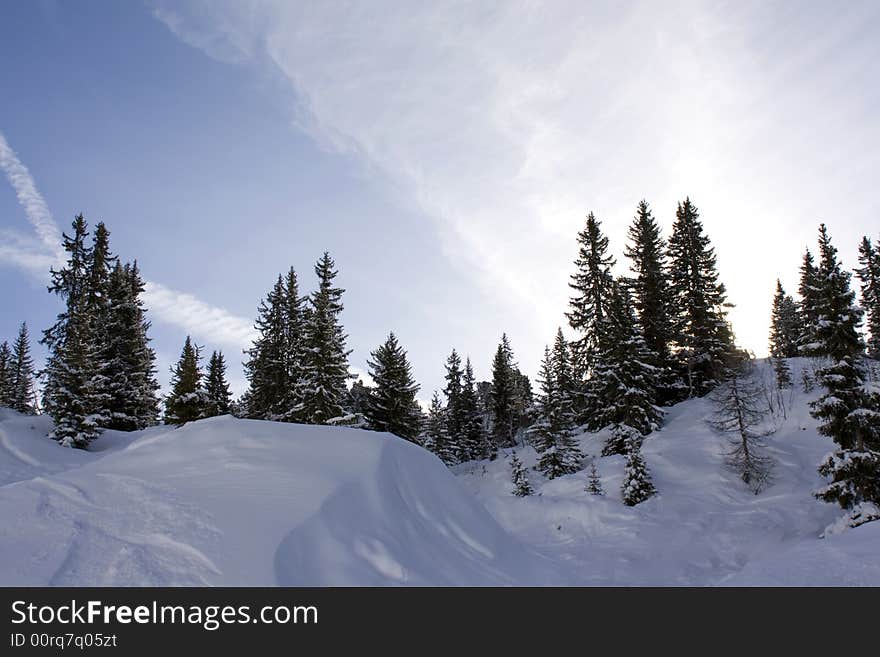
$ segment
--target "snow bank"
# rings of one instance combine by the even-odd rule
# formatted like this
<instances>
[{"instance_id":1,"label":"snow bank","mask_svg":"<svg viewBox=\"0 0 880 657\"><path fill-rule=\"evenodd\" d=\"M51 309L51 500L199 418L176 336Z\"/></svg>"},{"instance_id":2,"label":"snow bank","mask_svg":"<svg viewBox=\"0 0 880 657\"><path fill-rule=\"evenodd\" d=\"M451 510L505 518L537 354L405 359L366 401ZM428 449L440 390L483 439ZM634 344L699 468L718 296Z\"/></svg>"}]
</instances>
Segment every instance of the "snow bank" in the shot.
<instances>
[{"instance_id":1,"label":"snow bank","mask_svg":"<svg viewBox=\"0 0 880 657\"><path fill-rule=\"evenodd\" d=\"M517 542L465 491L437 458L418 447L388 435L345 428L309 427L219 417L178 428L159 427L135 434L106 433L89 452L59 448L46 437L45 418L25 418L5 411L0 417L0 585L112 586L117 585L506 585L562 582L549 561Z\"/></svg>"}]
</instances>

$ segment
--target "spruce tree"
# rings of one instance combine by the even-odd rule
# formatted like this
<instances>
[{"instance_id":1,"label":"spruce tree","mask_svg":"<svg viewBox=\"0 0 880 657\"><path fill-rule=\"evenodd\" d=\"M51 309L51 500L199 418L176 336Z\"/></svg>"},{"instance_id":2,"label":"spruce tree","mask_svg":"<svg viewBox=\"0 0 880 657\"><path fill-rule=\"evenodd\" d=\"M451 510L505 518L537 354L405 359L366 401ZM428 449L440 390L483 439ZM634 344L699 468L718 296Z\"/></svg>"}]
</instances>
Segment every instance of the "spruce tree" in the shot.
<instances>
[{"instance_id":1,"label":"spruce tree","mask_svg":"<svg viewBox=\"0 0 880 657\"><path fill-rule=\"evenodd\" d=\"M850 273L843 270L824 224L820 225L818 283L816 323L812 335L814 352L828 357L828 364L819 371L819 379L826 392L812 405L811 414L821 422L818 432L833 439L838 448L819 467L820 474L831 479L830 483L815 494L826 502L836 502L849 513L846 522L852 527L880 517L880 393L867 385L867 370L864 354L864 344L858 329L864 312L855 304L855 294L850 287Z\"/></svg>"},{"instance_id":2,"label":"spruce tree","mask_svg":"<svg viewBox=\"0 0 880 657\"><path fill-rule=\"evenodd\" d=\"M344 411L342 405L347 395L348 357L351 352L345 346L346 337L339 317L343 309L341 298L344 290L332 284L338 273L335 269L335 263L326 251L314 267L318 280L318 289L311 295L305 330L305 357L303 365L302 401L300 408L303 421L313 424L323 424L342 415Z\"/></svg>"},{"instance_id":3,"label":"spruce tree","mask_svg":"<svg viewBox=\"0 0 880 657\"><path fill-rule=\"evenodd\" d=\"M415 397L420 387L413 379L411 366L407 359L406 352L399 344L395 334L391 332L385 342L372 352L368 365L375 384L368 401L366 416L369 428L376 431L385 431L416 443L421 427L421 412Z\"/></svg>"},{"instance_id":4,"label":"spruce tree","mask_svg":"<svg viewBox=\"0 0 880 657\"><path fill-rule=\"evenodd\" d=\"M423 446L434 453L447 465L454 465L457 461L457 450L449 438L445 410L442 406L438 392L434 391L428 413L428 417L425 423L422 441Z\"/></svg>"},{"instance_id":5,"label":"spruce tree","mask_svg":"<svg viewBox=\"0 0 880 657\"><path fill-rule=\"evenodd\" d=\"M226 376L226 365L224 357L221 351L213 351L208 365L206 381L207 403L204 417L211 417L229 414L231 410L231 394Z\"/></svg>"},{"instance_id":6,"label":"spruce tree","mask_svg":"<svg viewBox=\"0 0 880 657\"><path fill-rule=\"evenodd\" d=\"M305 394L304 390L305 380L305 366L307 359L306 329L308 314L308 297L300 296L298 280L295 270L291 266L286 277L284 289L285 352L286 356L287 395L281 406L283 410L281 419L285 421L298 421L302 413L302 405Z\"/></svg>"},{"instance_id":7,"label":"spruce tree","mask_svg":"<svg viewBox=\"0 0 880 657\"><path fill-rule=\"evenodd\" d=\"M447 435L455 450L457 459L461 452L460 445L462 439L463 429L466 423L462 407L462 378L461 359L454 347L446 361L445 368L446 372L445 377L446 385L443 392L446 398L446 407L445 414Z\"/></svg>"},{"instance_id":8,"label":"spruce tree","mask_svg":"<svg viewBox=\"0 0 880 657\"><path fill-rule=\"evenodd\" d=\"M459 407L461 426L458 446L460 451L458 460L463 461L486 458L495 459L497 448L488 438L484 425L476 388L476 383L472 365L468 356L462 377Z\"/></svg>"},{"instance_id":9,"label":"spruce tree","mask_svg":"<svg viewBox=\"0 0 880 657\"><path fill-rule=\"evenodd\" d=\"M572 328L580 335L572 344L574 379L579 388L591 372L602 338L600 327L605 314L613 280L611 269L616 262L608 252L608 238L602 233L600 221L591 213L587 217L586 226L577 236L579 249L575 264L576 269L569 284L575 293L569 300L570 311L566 315ZM579 398L574 400L578 414L581 419L590 413L585 401Z\"/></svg>"},{"instance_id":10,"label":"spruce tree","mask_svg":"<svg viewBox=\"0 0 880 657\"><path fill-rule=\"evenodd\" d=\"M823 354L816 352L819 347L814 334L817 324L820 300L820 288L819 273L816 267L812 253L807 249L805 252L800 270L800 279L798 291L800 298L799 311L800 327L798 341L799 354L805 356L820 356Z\"/></svg>"},{"instance_id":11,"label":"spruce tree","mask_svg":"<svg viewBox=\"0 0 880 657\"><path fill-rule=\"evenodd\" d=\"M45 331L41 342L47 346L49 353L45 370L44 406L55 423L51 435L63 446L85 448L98 434L98 416L93 412L101 407L101 400L96 398L94 374L98 369L92 330L95 324L89 314L89 275L91 267L91 248L85 243L89 230L81 213L72 221L73 235L63 234L63 248L67 254L67 261L61 269L50 271L52 281L48 291L59 295L65 304L54 325Z\"/></svg>"},{"instance_id":12,"label":"spruce tree","mask_svg":"<svg viewBox=\"0 0 880 657\"><path fill-rule=\"evenodd\" d=\"M8 342L4 341L0 346L0 407L11 408L13 403L13 379L10 371L11 363L11 353Z\"/></svg>"},{"instance_id":13,"label":"spruce tree","mask_svg":"<svg viewBox=\"0 0 880 657\"><path fill-rule=\"evenodd\" d=\"M638 326L648 350L654 354L652 364L658 369L656 402L667 403L676 400L678 396L673 389L675 384L670 378L670 345L673 335L672 316L670 312L670 303L666 256L666 243L646 201L642 200L639 204L634 220L628 231L629 241L625 248L625 254L631 261L630 268L636 276L629 283L634 305L638 318Z\"/></svg>"},{"instance_id":14,"label":"spruce tree","mask_svg":"<svg viewBox=\"0 0 880 657\"><path fill-rule=\"evenodd\" d=\"M604 346L597 358L594 374L588 386L596 410L591 419L591 428L596 429L608 426L625 425L634 429L641 435L645 435L658 428L663 414L654 403L654 394L657 378L657 368L653 366L654 356L645 343L637 326L628 291L619 280L612 287L606 314L601 325L605 337ZM603 448L603 455L625 454L625 444L620 438L620 432L612 432L612 436Z\"/></svg>"},{"instance_id":15,"label":"spruce tree","mask_svg":"<svg viewBox=\"0 0 880 657\"><path fill-rule=\"evenodd\" d=\"M870 239L865 235L859 246L859 261L860 267L855 272L861 283L861 304L865 311L867 322L867 352L869 357L880 360L880 250L874 247Z\"/></svg>"},{"instance_id":16,"label":"spruce tree","mask_svg":"<svg viewBox=\"0 0 880 657\"><path fill-rule=\"evenodd\" d=\"M193 345L189 334L185 341L178 363L172 367L171 392L165 397L165 423L179 425L205 417L209 400L207 391L203 386L203 377L200 365L200 347Z\"/></svg>"},{"instance_id":17,"label":"spruce tree","mask_svg":"<svg viewBox=\"0 0 880 657\"><path fill-rule=\"evenodd\" d=\"M697 208L687 199L678 206L668 249L671 310L673 319L674 338L679 348L681 367L686 374L689 396L703 396L716 385L724 370L724 363L733 346L733 335L726 318L727 297L725 287L719 280L714 249L704 232Z\"/></svg>"},{"instance_id":18,"label":"spruce tree","mask_svg":"<svg viewBox=\"0 0 880 657\"><path fill-rule=\"evenodd\" d=\"M778 278L772 306L769 341L769 351L776 375L777 385L780 388L790 387L791 383L790 369L786 359L798 356L798 342L800 330L800 320L797 306L794 300L786 294Z\"/></svg>"},{"instance_id":19,"label":"spruce tree","mask_svg":"<svg viewBox=\"0 0 880 657\"><path fill-rule=\"evenodd\" d=\"M258 307L258 315L254 325L258 335L251 348L247 350L248 359L245 364L245 373L250 384L247 414L249 418L276 421L283 419L289 408L289 400L292 388L289 376L289 359L287 321L287 294L283 277L279 275L272 289Z\"/></svg>"},{"instance_id":20,"label":"spruce tree","mask_svg":"<svg viewBox=\"0 0 880 657\"><path fill-rule=\"evenodd\" d=\"M590 473L587 484L585 487L585 491L593 495L602 496L606 493L603 486L594 461L591 459L590 469Z\"/></svg>"},{"instance_id":21,"label":"spruce tree","mask_svg":"<svg viewBox=\"0 0 880 657\"><path fill-rule=\"evenodd\" d=\"M103 381L108 399L107 404L108 416L106 427L126 431L143 429L156 423L158 414L158 404L157 393L159 386L156 380L155 353L151 347L148 335L150 324L146 319L141 296L145 287L136 262L123 265L117 261L110 272L107 288L107 306L104 326L105 342L101 351L103 363L102 367Z\"/></svg>"},{"instance_id":22,"label":"spruce tree","mask_svg":"<svg viewBox=\"0 0 880 657\"><path fill-rule=\"evenodd\" d=\"M622 492L622 498L625 505L632 506L636 505L655 495L657 491L652 482L649 470L640 452L641 438L636 430L629 428L623 428L623 432L627 434L625 441L626 447L626 462Z\"/></svg>"},{"instance_id":23,"label":"spruce tree","mask_svg":"<svg viewBox=\"0 0 880 657\"><path fill-rule=\"evenodd\" d=\"M34 379L34 367L32 358L30 354L30 342L26 323L22 323L16 340L13 345L9 368L11 395L11 407L18 412L26 414L36 414Z\"/></svg>"},{"instance_id":24,"label":"spruce tree","mask_svg":"<svg viewBox=\"0 0 880 657\"><path fill-rule=\"evenodd\" d=\"M496 447L510 447L515 445L515 437L517 426L515 414L517 403L517 372L513 358L513 352L506 334L503 334L492 363L491 412L494 443Z\"/></svg>"},{"instance_id":25,"label":"spruce tree","mask_svg":"<svg viewBox=\"0 0 880 657\"><path fill-rule=\"evenodd\" d=\"M104 427L110 426L112 419L112 395L110 389L113 376L113 362L110 308L110 282L111 272L118 260L110 251L109 232L103 221L96 225L93 235L93 241L87 268L87 280L85 306L89 324L87 349L92 356L91 371L89 372L90 408L94 421Z\"/></svg>"},{"instance_id":26,"label":"spruce tree","mask_svg":"<svg viewBox=\"0 0 880 657\"><path fill-rule=\"evenodd\" d=\"M539 418L528 430L531 441L539 455L537 468L549 479L576 472L580 469L583 456L573 436L574 414L570 397L559 383L570 376L566 371L569 367L567 360L557 360L546 346L539 376L542 394L539 400Z\"/></svg>"},{"instance_id":27,"label":"spruce tree","mask_svg":"<svg viewBox=\"0 0 880 657\"><path fill-rule=\"evenodd\" d=\"M517 456L516 452L512 452L510 460L511 478L514 488L513 494L519 497L527 496L532 494L532 490L527 473L521 461Z\"/></svg>"}]
</instances>

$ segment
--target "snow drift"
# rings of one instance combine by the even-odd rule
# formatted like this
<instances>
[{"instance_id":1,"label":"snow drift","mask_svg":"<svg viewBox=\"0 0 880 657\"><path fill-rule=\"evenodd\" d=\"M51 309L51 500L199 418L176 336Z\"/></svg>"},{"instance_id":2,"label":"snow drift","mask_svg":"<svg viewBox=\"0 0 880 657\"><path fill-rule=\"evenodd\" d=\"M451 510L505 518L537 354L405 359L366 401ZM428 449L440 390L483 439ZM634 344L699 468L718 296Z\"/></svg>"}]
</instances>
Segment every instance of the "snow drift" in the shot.
<instances>
[{"instance_id":1,"label":"snow drift","mask_svg":"<svg viewBox=\"0 0 880 657\"><path fill-rule=\"evenodd\" d=\"M513 539L458 483L441 462L425 450L389 435L343 428L309 427L220 417L176 428L160 427L132 434L108 432L94 443L94 453L60 448L47 438L48 421L0 410L0 582L4 585L137 586L184 585L518 585L561 582L550 563Z\"/></svg>"}]
</instances>

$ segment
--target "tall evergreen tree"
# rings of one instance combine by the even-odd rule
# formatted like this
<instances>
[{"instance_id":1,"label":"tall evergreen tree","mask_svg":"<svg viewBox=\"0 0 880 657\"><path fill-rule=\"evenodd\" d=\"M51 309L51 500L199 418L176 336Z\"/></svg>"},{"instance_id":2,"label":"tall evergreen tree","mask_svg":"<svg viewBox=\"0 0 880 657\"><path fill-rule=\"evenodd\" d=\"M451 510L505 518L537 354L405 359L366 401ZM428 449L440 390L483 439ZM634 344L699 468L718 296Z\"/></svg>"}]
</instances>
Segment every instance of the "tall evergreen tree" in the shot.
<instances>
[{"instance_id":1,"label":"tall evergreen tree","mask_svg":"<svg viewBox=\"0 0 880 657\"><path fill-rule=\"evenodd\" d=\"M250 384L247 413L248 417L274 421L282 420L290 409L289 403L292 387L289 375L289 359L287 321L287 294L283 277L279 275L272 289L258 307L258 315L254 325L258 335L251 348L247 351L248 359L245 365L245 372Z\"/></svg>"},{"instance_id":2,"label":"tall evergreen tree","mask_svg":"<svg viewBox=\"0 0 880 657\"><path fill-rule=\"evenodd\" d=\"M300 296L297 274L292 266L286 277L284 292L285 349L288 387L286 397L282 405L284 409L281 420L290 421L298 421L302 415L303 401L305 394L305 367L307 360L306 328L308 319L308 297Z\"/></svg>"},{"instance_id":3,"label":"tall evergreen tree","mask_svg":"<svg viewBox=\"0 0 880 657\"><path fill-rule=\"evenodd\" d=\"M85 310L89 325L87 333L87 350L92 356L91 369L89 373L90 409L94 421L100 426L106 427L110 425L112 420L112 406L113 397L110 390L114 373L113 368L112 337L110 333L111 318L110 283L111 272L118 260L110 251L109 232L104 222L99 222L95 227L89 261L87 267L87 276Z\"/></svg>"},{"instance_id":4,"label":"tall evergreen tree","mask_svg":"<svg viewBox=\"0 0 880 657\"><path fill-rule=\"evenodd\" d=\"M654 392L657 379L657 369L653 364L654 356L645 343L638 329L628 291L620 281L613 283L606 314L601 325L605 336L604 347L598 356L593 378L589 382L590 396L594 398L596 411L591 420L592 428L623 425L633 428L641 435L648 434L659 426L663 414L654 403ZM603 449L603 454L625 454L625 448L620 431L614 431Z\"/></svg>"},{"instance_id":5,"label":"tall evergreen tree","mask_svg":"<svg viewBox=\"0 0 880 657\"><path fill-rule=\"evenodd\" d=\"M495 459L497 447L488 439L483 422L483 418L479 405L473 368L468 356L461 381L460 405L461 431L458 443L460 451L459 459L463 461L485 458Z\"/></svg>"},{"instance_id":6,"label":"tall evergreen tree","mask_svg":"<svg viewBox=\"0 0 880 657\"><path fill-rule=\"evenodd\" d=\"M574 414L570 397L560 383L570 376L566 371L569 366L568 361L557 358L559 352L553 351L546 347L539 376L542 394L539 400L539 418L528 430L532 443L539 455L538 469L550 479L575 472L580 469L583 455L573 436Z\"/></svg>"},{"instance_id":7,"label":"tall evergreen tree","mask_svg":"<svg viewBox=\"0 0 880 657\"><path fill-rule=\"evenodd\" d=\"M11 353L8 342L4 341L0 346L0 407L11 407L13 403L13 379L10 371L11 365Z\"/></svg>"},{"instance_id":8,"label":"tall evergreen tree","mask_svg":"<svg viewBox=\"0 0 880 657\"><path fill-rule=\"evenodd\" d=\"M344 411L342 405L347 395L348 357L351 351L346 349L345 343L347 338L339 319L343 306L341 300L344 290L332 284L338 273L335 269L335 263L326 251L315 267L315 272L318 277L318 287L311 297L305 332L305 358L303 369L301 416L308 423L323 424L342 415Z\"/></svg>"},{"instance_id":9,"label":"tall evergreen tree","mask_svg":"<svg viewBox=\"0 0 880 657\"><path fill-rule=\"evenodd\" d=\"M806 356L818 356L823 355L816 351L818 347L814 333L817 324L820 300L820 288L819 273L812 254L808 248L805 252L800 270L800 279L798 291L801 300L799 305L800 327L798 342L799 354Z\"/></svg>"},{"instance_id":10,"label":"tall evergreen tree","mask_svg":"<svg viewBox=\"0 0 880 657\"><path fill-rule=\"evenodd\" d=\"M870 239L865 235L859 246L859 261L860 267L855 272L861 283L861 304L865 311L867 319L867 353L871 358L880 359L880 250L874 247Z\"/></svg>"},{"instance_id":11,"label":"tall evergreen tree","mask_svg":"<svg viewBox=\"0 0 880 657\"><path fill-rule=\"evenodd\" d=\"M460 451L459 447L466 422L462 406L462 378L461 359L454 347L446 361L445 368L446 372L445 377L446 385L443 391L447 401L445 414L446 422L446 431L449 439L455 447L457 458Z\"/></svg>"},{"instance_id":12,"label":"tall evergreen tree","mask_svg":"<svg viewBox=\"0 0 880 657\"><path fill-rule=\"evenodd\" d=\"M570 310L566 315L572 328L580 335L572 344L574 357L573 366L576 383L580 387L592 370L602 337L599 327L604 317L613 280L611 269L616 262L608 252L608 238L602 233L600 221L591 213L587 217L586 226L577 236L579 249L575 264L576 269L569 284L574 293L569 302ZM581 418L590 412L581 399L575 399L576 409Z\"/></svg>"},{"instance_id":13,"label":"tall evergreen tree","mask_svg":"<svg viewBox=\"0 0 880 657\"><path fill-rule=\"evenodd\" d=\"M836 503L849 512L848 522L852 527L880 517L880 393L866 385L867 376L864 355L864 344L858 329L862 319L862 311L855 303L855 294L850 287L850 274L842 269L826 228L822 223L819 238L820 261L818 272L817 316L813 336L813 351L829 357L828 364L819 371L819 378L826 391L812 406L812 415L822 422L818 432L833 439L838 449L819 466L819 473L832 481L817 493L817 498Z\"/></svg>"},{"instance_id":14,"label":"tall evergreen tree","mask_svg":"<svg viewBox=\"0 0 880 657\"><path fill-rule=\"evenodd\" d=\"M32 358L30 354L30 345L28 331L26 323L22 323L16 340L13 345L9 368L10 386L12 395L11 400L11 407L18 412L28 414L36 414L34 379L34 367Z\"/></svg>"},{"instance_id":15,"label":"tall evergreen tree","mask_svg":"<svg viewBox=\"0 0 880 657\"><path fill-rule=\"evenodd\" d=\"M89 230L81 213L72 221L73 235L63 234L63 248L67 254L66 266L50 272L52 280L49 291L59 295L66 304L54 325L45 331L41 342L48 347L49 355L45 371L44 406L53 419L54 427L51 435L63 446L85 448L98 434L98 416L93 412L101 406L93 386L97 360L94 351L95 341L91 333L94 324L89 314L89 275L91 267L91 248L85 243Z\"/></svg>"},{"instance_id":16,"label":"tall evergreen tree","mask_svg":"<svg viewBox=\"0 0 880 657\"><path fill-rule=\"evenodd\" d=\"M178 363L172 368L171 391L165 399L165 423L179 425L205 417L208 403L208 392L203 386L203 377L200 365L200 347L193 345L190 336L187 336Z\"/></svg>"},{"instance_id":17,"label":"tall evergreen tree","mask_svg":"<svg viewBox=\"0 0 880 657\"><path fill-rule=\"evenodd\" d=\"M493 439L496 447L507 447L514 446L517 426L517 419L515 415L517 404L517 372L514 361L512 349L505 332L496 351L492 366L493 379L491 391Z\"/></svg>"},{"instance_id":18,"label":"tall evergreen tree","mask_svg":"<svg viewBox=\"0 0 880 657\"><path fill-rule=\"evenodd\" d=\"M726 318L727 297L725 287L719 280L714 249L704 232L697 208L687 199L679 204L668 247L668 256L670 264L670 294L675 340L679 348L682 368L685 372L690 396L702 396L714 387L723 373L727 356L733 348L733 335Z\"/></svg>"},{"instance_id":19,"label":"tall evergreen tree","mask_svg":"<svg viewBox=\"0 0 880 657\"><path fill-rule=\"evenodd\" d=\"M457 450L450 440L448 432L445 411L441 403L439 395L435 390L429 409L427 420L424 427L422 442L425 448L433 452L447 465L454 465L457 461Z\"/></svg>"},{"instance_id":20,"label":"tall evergreen tree","mask_svg":"<svg viewBox=\"0 0 880 657\"><path fill-rule=\"evenodd\" d=\"M212 417L231 413L231 394L226 376L226 365L224 355L219 351L213 351L208 365L206 381L207 402L204 417Z\"/></svg>"},{"instance_id":21,"label":"tall evergreen tree","mask_svg":"<svg viewBox=\"0 0 880 657\"><path fill-rule=\"evenodd\" d=\"M369 399L366 416L369 428L378 431L385 431L416 443L421 427L421 412L415 397L420 387L413 379L411 366L407 359L406 351L400 346L395 334L391 332L385 342L372 352L368 365L375 384Z\"/></svg>"},{"instance_id":22,"label":"tall evergreen tree","mask_svg":"<svg viewBox=\"0 0 880 657\"><path fill-rule=\"evenodd\" d=\"M785 293L780 281L777 279L776 289L772 305L770 334L769 339L769 351L775 370L778 388L790 387L791 383L790 369L786 359L798 356L798 342L800 331L800 319L797 305L793 299Z\"/></svg>"},{"instance_id":23,"label":"tall evergreen tree","mask_svg":"<svg viewBox=\"0 0 880 657\"><path fill-rule=\"evenodd\" d=\"M634 307L638 315L638 325L648 350L654 354L654 360L651 364L658 368L658 387L657 402L665 403L677 399L668 375L662 376L670 367L670 343L673 337L672 316L670 312L669 283L667 274L666 243L646 201L642 200L639 204L634 220L629 229L629 242L625 248L625 255L631 260L630 269L636 274L629 284L632 294Z\"/></svg>"}]
</instances>

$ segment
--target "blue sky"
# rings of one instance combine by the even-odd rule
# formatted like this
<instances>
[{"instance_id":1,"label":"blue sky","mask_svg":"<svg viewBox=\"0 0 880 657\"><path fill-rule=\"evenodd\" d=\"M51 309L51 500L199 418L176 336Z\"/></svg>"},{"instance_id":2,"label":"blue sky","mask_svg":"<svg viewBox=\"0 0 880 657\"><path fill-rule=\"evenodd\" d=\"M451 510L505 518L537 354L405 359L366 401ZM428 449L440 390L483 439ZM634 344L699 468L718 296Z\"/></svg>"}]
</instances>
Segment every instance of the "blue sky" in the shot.
<instances>
[{"instance_id":1,"label":"blue sky","mask_svg":"<svg viewBox=\"0 0 880 657\"><path fill-rule=\"evenodd\" d=\"M11 337L23 319L35 333L49 325L59 305L45 290L52 220L64 230L77 211L108 224L114 249L125 259L137 258L151 286L150 307L163 381L187 331L201 344L227 352L236 389L244 386L238 363L257 304L280 272L293 265L310 289L313 263L325 248L337 259L354 368L366 369L366 357L392 328L408 350L425 399L442 384L442 362L452 346L473 357L478 376L488 378L490 358L502 331L507 331L524 369L533 375L543 346L562 323L576 232L591 209L603 220L620 263L626 229L639 198L646 197L668 230L677 200L688 194L701 210L735 308L731 314L741 343L761 354L765 351L769 303L777 275L793 290L801 254L824 219L847 264L854 266L858 238L880 233L880 203L875 192L880 150L879 112L880 6L876 3L590 3L436 3L150 2L3 2L0 12L0 129L8 147L0 200L0 336ZM25 178L10 176L11 163L24 168L46 209L20 201Z\"/></svg>"}]
</instances>

